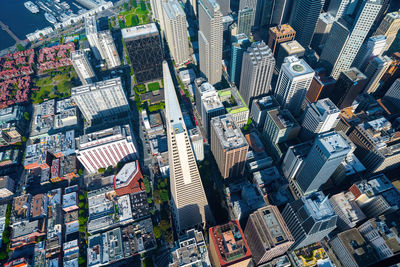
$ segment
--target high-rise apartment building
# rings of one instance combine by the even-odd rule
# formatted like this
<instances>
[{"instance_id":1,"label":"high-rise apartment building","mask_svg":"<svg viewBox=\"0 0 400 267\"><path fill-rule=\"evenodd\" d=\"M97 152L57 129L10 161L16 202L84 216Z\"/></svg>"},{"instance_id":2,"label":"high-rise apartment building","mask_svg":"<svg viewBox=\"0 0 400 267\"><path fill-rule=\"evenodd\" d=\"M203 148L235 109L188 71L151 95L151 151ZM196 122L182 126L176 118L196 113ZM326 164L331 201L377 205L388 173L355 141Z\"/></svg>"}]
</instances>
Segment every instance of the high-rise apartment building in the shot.
<instances>
[{"instance_id":1,"label":"high-rise apartment building","mask_svg":"<svg viewBox=\"0 0 400 267\"><path fill-rule=\"evenodd\" d=\"M100 60L101 59L100 50L99 52L100 43L99 45L97 26L96 20L95 16L88 16L84 18L85 22L85 33L92 51L96 59Z\"/></svg>"},{"instance_id":2,"label":"high-rise apartment building","mask_svg":"<svg viewBox=\"0 0 400 267\"><path fill-rule=\"evenodd\" d=\"M72 64L79 78L84 85L94 82L96 79L96 77L93 69L84 51L80 50L76 50L72 52L71 52L70 56Z\"/></svg>"},{"instance_id":3,"label":"high-rise apartment building","mask_svg":"<svg viewBox=\"0 0 400 267\"><path fill-rule=\"evenodd\" d=\"M251 32L251 29L253 25L254 17L254 11L252 8L246 7L243 9L239 10L238 15L238 33L240 34L242 33L248 36L250 36Z\"/></svg>"},{"instance_id":4,"label":"high-rise apartment building","mask_svg":"<svg viewBox=\"0 0 400 267\"><path fill-rule=\"evenodd\" d=\"M311 43L316 26L322 9L324 5L325 0L299 0L294 8L292 14L293 14L291 23L290 23L296 32L296 39L303 47L307 48Z\"/></svg>"},{"instance_id":5,"label":"high-rise apartment building","mask_svg":"<svg viewBox=\"0 0 400 267\"><path fill-rule=\"evenodd\" d=\"M165 111L167 122L168 155L169 163L171 202L174 222L178 233L197 226L204 226L207 221L212 217L199 172L189 137L177 97L173 81L169 70L168 63L164 61L163 66L165 93Z\"/></svg>"},{"instance_id":6,"label":"high-rise apartment building","mask_svg":"<svg viewBox=\"0 0 400 267\"><path fill-rule=\"evenodd\" d=\"M240 177L243 175L247 153L249 147L246 140L241 131L236 125L231 115L227 114L212 118L211 121L211 150L219 168L221 174L223 178L233 178Z\"/></svg>"},{"instance_id":7,"label":"high-rise apartment building","mask_svg":"<svg viewBox=\"0 0 400 267\"><path fill-rule=\"evenodd\" d=\"M224 106L221 101L217 91L212 91L214 92L209 92L203 95L201 99L201 104L202 106L201 111L201 115L203 127L206 131L206 138L210 138L210 132L211 124L210 122L213 117L217 117L217 116L225 114L225 110Z\"/></svg>"},{"instance_id":8,"label":"high-rise apartment building","mask_svg":"<svg viewBox=\"0 0 400 267\"><path fill-rule=\"evenodd\" d=\"M342 17L353 14L353 13L356 8L358 1L346 0L331 0L329 4L328 11L333 17L337 20Z\"/></svg>"},{"instance_id":9,"label":"high-rise apartment building","mask_svg":"<svg viewBox=\"0 0 400 267\"><path fill-rule=\"evenodd\" d=\"M222 14L218 3L214 0L198 0L199 32L198 31L199 49L199 58L200 70L205 77L207 77L209 83L213 84L213 85L221 81L222 69L222 58L223 36Z\"/></svg>"},{"instance_id":10,"label":"high-rise apartment building","mask_svg":"<svg viewBox=\"0 0 400 267\"><path fill-rule=\"evenodd\" d=\"M250 115L252 120L256 125L259 129L263 129L266 117L269 110L279 107L279 105L275 98L272 96L267 96L259 98L253 100L251 108L251 113Z\"/></svg>"},{"instance_id":11,"label":"high-rise apartment building","mask_svg":"<svg viewBox=\"0 0 400 267\"><path fill-rule=\"evenodd\" d=\"M364 73L368 78L369 81L364 90L364 92L368 93L369 94L374 94L380 87L383 83L381 80L383 76L386 72L390 66L392 62L391 58L387 56L377 56L370 61L366 67Z\"/></svg>"},{"instance_id":12,"label":"high-rise apartment building","mask_svg":"<svg viewBox=\"0 0 400 267\"><path fill-rule=\"evenodd\" d=\"M316 192L300 198L289 204L287 204L282 213L282 215L295 241L291 248L293 250L298 249L316 242L320 241L336 228L337 217L327 197L321 192Z\"/></svg>"},{"instance_id":13,"label":"high-rise apartment building","mask_svg":"<svg viewBox=\"0 0 400 267\"><path fill-rule=\"evenodd\" d=\"M277 100L280 104L283 109L287 109L291 112L294 117L299 116L301 111L301 106L315 74L313 70L303 59L299 59L295 56L291 56L286 58L284 63L282 64L278 79L276 88L274 93Z\"/></svg>"},{"instance_id":14,"label":"high-rise apartment building","mask_svg":"<svg viewBox=\"0 0 400 267\"><path fill-rule=\"evenodd\" d=\"M155 23L143 25L127 28L121 30L123 39L125 43L127 52L132 66L137 83L141 83L162 78L163 49L159 32Z\"/></svg>"},{"instance_id":15,"label":"high-rise apartment building","mask_svg":"<svg viewBox=\"0 0 400 267\"><path fill-rule=\"evenodd\" d=\"M316 73L308 90L306 96L306 102L311 103L315 102L319 99L330 97L330 95L335 86L336 82L337 81L330 76L326 75L322 69L315 69Z\"/></svg>"},{"instance_id":16,"label":"high-rise apartment building","mask_svg":"<svg viewBox=\"0 0 400 267\"><path fill-rule=\"evenodd\" d=\"M185 12L177 0L169 0L162 3L163 16L164 22L164 29L166 37L171 54L177 65L183 64L188 60L190 56L189 51L189 46L187 36L187 25Z\"/></svg>"},{"instance_id":17,"label":"high-rise apartment building","mask_svg":"<svg viewBox=\"0 0 400 267\"><path fill-rule=\"evenodd\" d=\"M247 36L243 33L242 33L232 37L231 59L230 74L230 81L239 87L240 83L240 79L242 67L243 54L247 49L250 45L250 42Z\"/></svg>"},{"instance_id":18,"label":"high-rise apartment building","mask_svg":"<svg viewBox=\"0 0 400 267\"><path fill-rule=\"evenodd\" d=\"M335 93L330 95L329 97L332 101L337 106L341 109L351 106L358 95L362 92L365 87L366 83L368 82L368 78L361 72L357 68L353 68L353 67L348 70L341 73L336 83L334 91Z\"/></svg>"},{"instance_id":19,"label":"high-rise apartment building","mask_svg":"<svg viewBox=\"0 0 400 267\"><path fill-rule=\"evenodd\" d=\"M135 146L135 140L128 124L123 126L118 126L88 134L80 136L77 140L76 150L77 158L89 173L96 173L101 168L106 168L110 166L115 166L122 160L131 160L136 158L137 150Z\"/></svg>"},{"instance_id":20,"label":"high-rise apartment building","mask_svg":"<svg viewBox=\"0 0 400 267\"><path fill-rule=\"evenodd\" d=\"M386 37L382 35L376 35L378 36L373 36L369 38L364 42L356 56L353 62L352 66L357 68L362 71L364 70L369 61L373 59L374 57L382 55L385 51L387 45L386 41Z\"/></svg>"},{"instance_id":21,"label":"high-rise apartment building","mask_svg":"<svg viewBox=\"0 0 400 267\"><path fill-rule=\"evenodd\" d=\"M288 24L282 24L284 25L280 25L273 27L269 28L269 35L268 46L272 51L273 55L276 57L278 53L279 47L280 44L285 42L292 41L295 39L296 35L296 31Z\"/></svg>"},{"instance_id":22,"label":"high-rise apartment building","mask_svg":"<svg viewBox=\"0 0 400 267\"><path fill-rule=\"evenodd\" d=\"M243 55L240 83L239 91L247 105L251 105L252 99L261 95L269 93L271 89L271 84L272 76L275 65L275 60L272 53L271 49L262 41L253 43Z\"/></svg>"},{"instance_id":23,"label":"high-rise apartment building","mask_svg":"<svg viewBox=\"0 0 400 267\"><path fill-rule=\"evenodd\" d=\"M304 195L317 191L329 178L345 158L352 150L351 142L341 135L335 132L327 132L329 133L320 134L315 140L313 146L307 156L294 180L294 183L299 191Z\"/></svg>"},{"instance_id":24,"label":"high-rise apartment building","mask_svg":"<svg viewBox=\"0 0 400 267\"><path fill-rule=\"evenodd\" d=\"M285 58L289 56L298 56L296 57L301 58L303 57L305 53L305 49L295 40L291 41L287 42L281 43L277 54L276 55L276 61L275 70L279 71L281 66L284 62Z\"/></svg>"},{"instance_id":25,"label":"high-rise apartment building","mask_svg":"<svg viewBox=\"0 0 400 267\"><path fill-rule=\"evenodd\" d=\"M372 246L363 238L358 229L351 229L340 233L335 237L329 243L333 250L344 267L361 266L365 266L373 264L378 261L378 257Z\"/></svg>"},{"instance_id":26,"label":"high-rise apartment building","mask_svg":"<svg viewBox=\"0 0 400 267\"><path fill-rule=\"evenodd\" d=\"M159 21L160 25L163 23L163 18L162 3L166 0L150 0L150 3L152 12L152 16L154 19Z\"/></svg>"},{"instance_id":27,"label":"high-rise apartment building","mask_svg":"<svg viewBox=\"0 0 400 267\"><path fill-rule=\"evenodd\" d=\"M259 209L250 215L246 225L245 232L252 255L256 265L260 265L286 253L286 252L294 242L294 240L281 214L276 206L269 205Z\"/></svg>"},{"instance_id":28,"label":"high-rise apartment building","mask_svg":"<svg viewBox=\"0 0 400 267\"><path fill-rule=\"evenodd\" d=\"M300 137L304 140L312 139L314 137L318 134L326 132L331 130L335 128L340 119L339 117L340 111L336 106L329 98L325 98L317 101L317 102L308 104L301 124L302 128L300 133Z\"/></svg>"},{"instance_id":29,"label":"high-rise apartment building","mask_svg":"<svg viewBox=\"0 0 400 267\"><path fill-rule=\"evenodd\" d=\"M99 51L101 56L106 62L107 66L109 69L117 67L121 65L120 59L111 33L109 30L104 30L106 31L102 31L98 32Z\"/></svg>"},{"instance_id":30,"label":"high-rise apartment building","mask_svg":"<svg viewBox=\"0 0 400 267\"><path fill-rule=\"evenodd\" d=\"M389 89L384 96L384 99L389 101L398 108L400 108L400 78L396 80L395 81Z\"/></svg>"},{"instance_id":31,"label":"high-rise apartment building","mask_svg":"<svg viewBox=\"0 0 400 267\"><path fill-rule=\"evenodd\" d=\"M212 266L217 267L225 267L232 266L241 267L248 266L251 261L251 252L244 234L237 220L231 221L226 224L216 226L209 228L209 244L210 258L212 262Z\"/></svg>"},{"instance_id":32,"label":"high-rise apartment building","mask_svg":"<svg viewBox=\"0 0 400 267\"><path fill-rule=\"evenodd\" d=\"M321 13L319 16L317 24L315 30L313 38L311 43L311 47L320 52L325 43L327 39L335 19L334 18L331 14L327 12L328 13Z\"/></svg>"},{"instance_id":33,"label":"high-rise apartment building","mask_svg":"<svg viewBox=\"0 0 400 267\"><path fill-rule=\"evenodd\" d=\"M95 83L72 88L71 93L72 98L79 108L85 119L89 122L100 122L108 118L111 119L122 115L126 116L129 112L129 105L119 77L112 79Z\"/></svg>"},{"instance_id":34,"label":"high-rise apartment building","mask_svg":"<svg viewBox=\"0 0 400 267\"><path fill-rule=\"evenodd\" d=\"M381 0L363 0L355 11L356 12L353 21L350 16L345 17L348 20L342 19L334 22L325 46L320 58L320 62L326 65L331 72L331 76L336 79L338 78L341 72L348 70L351 66L374 21L381 7Z\"/></svg>"},{"instance_id":35,"label":"high-rise apartment building","mask_svg":"<svg viewBox=\"0 0 400 267\"><path fill-rule=\"evenodd\" d=\"M386 41L387 45L385 51L389 49L394 41L400 28L400 11L396 11L396 12L387 13L379 26L374 34L375 36L378 35L383 35L386 37Z\"/></svg>"}]
</instances>

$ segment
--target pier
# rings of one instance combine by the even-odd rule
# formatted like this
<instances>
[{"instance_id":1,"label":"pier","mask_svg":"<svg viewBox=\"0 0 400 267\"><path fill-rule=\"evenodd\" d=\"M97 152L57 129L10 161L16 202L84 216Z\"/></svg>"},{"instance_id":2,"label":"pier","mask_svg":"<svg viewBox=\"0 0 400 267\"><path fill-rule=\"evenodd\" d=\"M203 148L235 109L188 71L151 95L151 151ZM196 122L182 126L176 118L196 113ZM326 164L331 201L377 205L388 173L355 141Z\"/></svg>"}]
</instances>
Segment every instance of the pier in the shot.
<instances>
[{"instance_id":1,"label":"pier","mask_svg":"<svg viewBox=\"0 0 400 267\"><path fill-rule=\"evenodd\" d=\"M0 20L0 25L2 29L3 30L7 32L16 42L18 44L26 45L25 44L25 42L21 40L12 32L8 26L1 21Z\"/></svg>"}]
</instances>

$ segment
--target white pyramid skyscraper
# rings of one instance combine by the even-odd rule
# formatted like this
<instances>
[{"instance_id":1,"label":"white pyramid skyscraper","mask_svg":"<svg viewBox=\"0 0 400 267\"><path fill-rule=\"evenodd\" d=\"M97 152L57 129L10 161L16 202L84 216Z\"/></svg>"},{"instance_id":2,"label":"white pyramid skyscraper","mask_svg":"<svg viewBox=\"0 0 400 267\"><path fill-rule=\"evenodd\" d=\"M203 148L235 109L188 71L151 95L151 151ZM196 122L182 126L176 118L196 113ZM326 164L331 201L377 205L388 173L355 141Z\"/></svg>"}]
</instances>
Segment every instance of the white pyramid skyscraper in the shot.
<instances>
[{"instance_id":1,"label":"white pyramid skyscraper","mask_svg":"<svg viewBox=\"0 0 400 267\"><path fill-rule=\"evenodd\" d=\"M211 214L195 158L190 142L189 136L185 124L167 62L163 62L163 73L165 88L165 99L167 126L168 148L169 158L170 186L172 198L172 206L175 223L178 233L187 229L199 226L204 226L207 220L211 218Z\"/></svg>"}]
</instances>

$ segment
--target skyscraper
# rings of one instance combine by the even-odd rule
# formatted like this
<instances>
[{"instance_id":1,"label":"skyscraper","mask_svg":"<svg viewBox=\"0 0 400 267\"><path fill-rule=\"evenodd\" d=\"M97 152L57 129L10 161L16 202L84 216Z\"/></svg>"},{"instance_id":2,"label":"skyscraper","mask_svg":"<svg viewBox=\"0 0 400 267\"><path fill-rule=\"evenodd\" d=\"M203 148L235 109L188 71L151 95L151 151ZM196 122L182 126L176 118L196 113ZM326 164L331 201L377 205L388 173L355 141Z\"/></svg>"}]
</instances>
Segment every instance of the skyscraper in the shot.
<instances>
[{"instance_id":1,"label":"skyscraper","mask_svg":"<svg viewBox=\"0 0 400 267\"><path fill-rule=\"evenodd\" d=\"M253 25L254 17L254 11L252 8L246 7L243 9L239 10L238 15L238 33L240 34L242 33L248 36L250 36L251 32L251 29Z\"/></svg>"},{"instance_id":2,"label":"skyscraper","mask_svg":"<svg viewBox=\"0 0 400 267\"><path fill-rule=\"evenodd\" d=\"M108 69L114 68L120 66L121 64L119 56L112 36L110 31L108 30L104 30L106 31L102 31L98 32L98 36L99 50L101 56L106 62Z\"/></svg>"},{"instance_id":3,"label":"skyscraper","mask_svg":"<svg viewBox=\"0 0 400 267\"><path fill-rule=\"evenodd\" d=\"M344 138L342 135L335 132L327 132L329 133L320 134L315 140L313 146L307 156L299 170L299 171L294 180L295 185L302 195L306 195L316 191L326 182L343 160L352 149L351 146L351 142Z\"/></svg>"},{"instance_id":4,"label":"skyscraper","mask_svg":"<svg viewBox=\"0 0 400 267\"><path fill-rule=\"evenodd\" d=\"M186 127L176 94L175 88L172 79L167 62L163 62L163 71L165 90L165 112L167 120L168 155L170 167L170 179L171 201L174 222L178 233L182 232L186 229L192 228L198 226L204 226L207 220L211 218L211 212L209 208L194 154L190 142Z\"/></svg>"},{"instance_id":5,"label":"skyscraper","mask_svg":"<svg viewBox=\"0 0 400 267\"><path fill-rule=\"evenodd\" d=\"M123 39L125 43L127 51L134 73L137 82L141 83L162 78L162 71L163 51L159 32L155 23L143 25L127 28L121 30Z\"/></svg>"},{"instance_id":6,"label":"skyscraper","mask_svg":"<svg viewBox=\"0 0 400 267\"><path fill-rule=\"evenodd\" d=\"M246 35L242 33L243 34L239 34L232 37L231 59L230 74L230 79L231 83L233 83L237 86L239 86L240 79L242 66L243 53L245 52L250 45L250 41Z\"/></svg>"},{"instance_id":7,"label":"skyscraper","mask_svg":"<svg viewBox=\"0 0 400 267\"><path fill-rule=\"evenodd\" d=\"M125 93L122 86L120 77L108 80L97 82L97 83L75 87L71 89L71 95L74 101L77 105L85 118L88 122L97 121L101 122L107 118L115 117L128 114L130 109Z\"/></svg>"},{"instance_id":8,"label":"skyscraper","mask_svg":"<svg viewBox=\"0 0 400 267\"><path fill-rule=\"evenodd\" d=\"M283 109L288 109L294 117L300 115L301 107L308 89L312 81L315 74L313 70L303 59L299 59L295 56L290 56L285 59L285 63L282 64L278 79L276 88L274 93L277 100L279 102Z\"/></svg>"},{"instance_id":9,"label":"skyscraper","mask_svg":"<svg viewBox=\"0 0 400 267\"><path fill-rule=\"evenodd\" d=\"M337 20L342 17L353 14L354 11L359 1L349 0L331 0L328 8L328 12Z\"/></svg>"},{"instance_id":10,"label":"skyscraper","mask_svg":"<svg viewBox=\"0 0 400 267\"><path fill-rule=\"evenodd\" d=\"M212 118L210 123L211 133L211 150L219 168L221 174L223 178L235 178L240 177L243 175L247 153L249 146L240 129L236 125L231 115L227 114Z\"/></svg>"},{"instance_id":11,"label":"skyscraper","mask_svg":"<svg viewBox=\"0 0 400 267\"><path fill-rule=\"evenodd\" d=\"M293 250L298 249L316 242L320 241L336 228L337 217L327 197L321 192L318 192L302 197L289 204L287 204L282 213L282 215L289 229L293 236L295 241L291 248Z\"/></svg>"},{"instance_id":12,"label":"skyscraper","mask_svg":"<svg viewBox=\"0 0 400 267\"><path fill-rule=\"evenodd\" d=\"M246 225L245 232L253 257L257 266L269 261L285 253L290 247L294 243L294 239L287 226L281 214L276 206L269 205L259 209L250 215Z\"/></svg>"},{"instance_id":13,"label":"skyscraper","mask_svg":"<svg viewBox=\"0 0 400 267\"><path fill-rule=\"evenodd\" d=\"M217 0L218 3L220 7L221 13L224 15L222 16L226 16L231 12L230 7L230 2L232 1L228 0Z\"/></svg>"},{"instance_id":14,"label":"skyscraper","mask_svg":"<svg viewBox=\"0 0 400 267\"><path fill-rule=\"evenodd\" d=\"M357 68L363 72L365 68L369 61L374 57L382 55L385 51L387 45L386 38L385 36L381 35L378 35L371 37L366 40L361 47L354 60L352 66Z\"/></svg>"},{"instance_id":15,"label":"skyscraper","mask_svg":"<svg viewBox=\"0 0 400 267\"><path fill-rule=\"evenodd\" d=\"M329 13L328 12L326 13L321 13L318 19L318 20L314 34L311 45L312 48L318 51L320 51L324 45L328 37L334 21L335 20L333 16Z\"/></svg>"},{"instance_id":16,"label":"skyscraper","mask_svg":"<svg viewBox=\"0 0 400 267\"><path fill-rule=\"evenodd\" d=\"M101 56L99 51L99 47L100 47L98 38L97 29L96 19L95 16L88 16L84 18L85 22L85 33L92 51L95 56L96 59L100 60Z\"/></svg>"},{"instance_id":17,"label":"skyscraper","mask_svg":"<svg viewBox=\"0 0 400 267\"><path fill-rule=\"evenodd\" d=\"M214 0L199 0L199 30L198 34L199 44L199 58L200 70L202 73L208 80L213 85L220 82L222 73L222 57L223 35L222 15L219 4Z\"/></svg>"},{"instance_id":18,"label":"skyscraper","mask_svg":"<svg viewBox=\"0 0 400 267\"><path fill-rule=\"evenodd\" d=\"M92 67L84 51L80 50L72 51L70 55L72 64L80 79L82 83L82 84L86 85L86 84L94 82L96 78Z\"/></svg>"},{"instance_id":19,"label":"skyscraper","mask_svg":"<svg viewBox=\"0 0 400 267\"><path fill-rule=\"evenodd\" d=\"M187 36L187 27L186 16L184 11L181 6L177 0L169 0L161 4L162 5L164 24L165 29L164 29L166 37L171 54L177 65L185 63L190 57L189 52L189 46Z\"/></svg>"},{"instance_id":20,"label":"skyscraper","mask_svg":"<svg viewBox=\"0 0 400 267\"><path fill-rule=\"evenodd\" d=\"M291 23L290 23L296 32L296 39L303 47L307 48L311 43L316 25L322 9L324 5L325 0L299 0L293 11L293 15Z\"/></svg>"},{"instance_id":21,"label":"skyscraper","mask_svg":"<svg viewBox=\"0 0 400 267\"><path fill-rule=\"evenodd\" d=\"M283 18L287 3L287 0L258 0L256 6L256 11L254 25L256 28L260 29L264 27L269 28L278 25L282 24Z\"/></svg>"},{"instance_id":22,"label":"skyscraper","mask_svg":"<svg viewBox=\"0 0 400 267\"><path fill-rule=\"evenodd\" d=\"M284 62L285 58L289 56L298 56L296 57L301 58L303 57L305 53L305 49L295 40L287 42L285 42L280 44L280 47L276 57L276 61L275 70L279 71L281 66Z\"/></svg>"},{"instance_id":23,"label":"skyscraper","mask_svg":"<svg viewBox=\"0 0 400 267\"><path fill-rule=\"evenodd\" d=\"M296 35L296 31L289 25L288 24L285 24L281 25L277 25L279 26L269 28L269 34L268 47L270 47L275 57L278 54L279 46L282 43L294 40Z\"/></svg>"},{"instance_id":24,"label":"skyscraper","mask_svg":"<svg viewBox=\"0 0 400 267\"><path fill-rule=\"evenodd\" d=\"M380 0L363 0L360 5L360 7L356 9L357 13L353 21L349 17L335 21L333 25L325 46L320 57L320 62L326 65L329 70L331 70L331 76L336 79L338 78L341 72L348 70L351 66L378 13L381 7L381 3Z\"/></svg>"},{"instance_id":25,"label":"skyscraper","mask_svg":"<svg viewBox=\"0 0 400 267\"><path fill-rule=\"evenodd\" d=\"M316 103L312 103L308 104L306 109L302 123L302 129L300 135L303 140L312 139L315 135L329 131L336 127L337 123L339 122L339 118L340 110L336 106L329 98L325 98L317 101Z\"/></svg>"},{"instance_id":26,"label":"skyscraper","mask_svg":"<svg viewBox=\"0 0 400 267\"><path fill-rule=\"evenodd\" d=\"M201 101L201 114L202 122L203 126L206 131L206 138L210 138L211 119L214 117L225 114L225 109L220 99L217 91L211 91L213 92L208 92L202 96Z\"/></svg>"},{"instance_id":27,"label":"skyscraper","mask_svg":"<svg viewBox=\"0 0 400 267\"><path fill-rule=\"evenodd\" d=\"M356 68L350 68L350 69L341 73L336 83L334 90L333 89L334 94L330 94L329 98L330 98L335 105L341 109L351 106L358 95L362 92L365 87L366 83L368 82L368 78L360 71Z\"/></svg>"},{"instance_id":28,"label":"skyscraper","mask_svg":"<svg viewBox=\"0 0 400 267\"><path fill-rule=\"evenodd\" d=\"M374 34L375 36L378 35L382 35L386 36L386 41L387 45L385 51L389 49L394 41L400 28L400 11L395 12L387 13L378 28Z\"/></svg>"},{"instance_id":29,"label":"skyscraper","mask_svg":"<svg viewBox=\"0 0 400 267\"><path fill-rule=\"evenodd\" d=\"M272 76L275 65L275 60L272 53L271 49L262 41L253 43L243 55L242 66L239 91L247 105L250 105L252 98L268 93L271 89L271 84Z\"/></svg>"},{"instance_id":30,"label":"skyscraper","mask_svg":"<svg viewBox=\"0 0 400 267\"><path fill-rule=\"evenodd\" d=\"M397 79L392 85L389 89L384 96L385 101L386 100L388 100L392 103L398 108L400 108L400 79Z\"/></svg>"},{"instance_id":31,"label":"skyscraper","mask_svg":"<svg viewBox=\"0 0 400 267\"><path fill-rule=\"evenodd\" d=\"M365 69L364 74L368 77L369 81L364 90L364 92L371 94L375 93L379 88L381 84L382 84L381 79L386 72L387 70L390 66L392 62L391 58L387 56L378 56L374 58L368 63L368 64Z\"/></svg>"}]
</instances>

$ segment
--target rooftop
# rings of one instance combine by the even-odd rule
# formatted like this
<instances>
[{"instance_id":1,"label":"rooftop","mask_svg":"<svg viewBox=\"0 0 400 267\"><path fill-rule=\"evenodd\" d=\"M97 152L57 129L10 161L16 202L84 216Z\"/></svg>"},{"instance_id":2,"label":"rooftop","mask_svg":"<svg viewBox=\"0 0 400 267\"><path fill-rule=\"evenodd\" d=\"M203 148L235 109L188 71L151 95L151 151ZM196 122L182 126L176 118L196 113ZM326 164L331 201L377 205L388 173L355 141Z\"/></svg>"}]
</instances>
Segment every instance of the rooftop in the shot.
<instances>
[{"instance_id":1,"label":"rooftop","mask_svg":"<svg viewBox=\"0 0 400 267\"><path fill-rule=\"evenodd\" d=\"M329 132L318 136L315 142L321 150L325 151L328 155L337 154L341 154L345 153L346 154L350 152L352 148L347 139L340 134L333 131L334 132Z\"/></svg>"},{"instance_id":2,"label":"rooftop","mask_svg":"<svg viewBox=\"0 0 400 267\"><path fill-rule=\"evenodd\" d=\"M209 229L210 242L213 242L221 266L225 266L225 265L230 263L237 262L251 258L251 253L249 249L248 245L238 221L232 221L227 224L213 227Z\"/></svg>"},{"instance_id":3,"label":"rooftop","mask_svg":"<svg viewBox=\"0 0 400 267\"><path fill-rule=\"evenodd\" d=\"M289 41L281 44L281 48L287 51L288 54L297 54L301 52L305 52L305 50L303 46L295 40L291 41Z\"/></svg>"},{"instance_id":4,"label":"rooftop","mask_svg":"<svg viewBox=\"0 0 400 267\"><path fill-rule=\"evenodd\" d=\"M131 134L129 125L124 125L122 126L117 126L103 130L80 136L78 140L77 147L80 149L86 149L91 147L98 146L103 144L116 142L119 140L123 140L129 138Z\"/></svg>"},{"instance_id":5,"label":"rooftop","mask_svg":"<svg viewBox=\"0 0 400 267\"><path fill-rule=\"evenodd\" d=\"M278 107L279 105L277 101L274 96L264 96L264 97L257 99L253 100L253 104L254 104L259 108L257 109L264 110L271 109L275 107Z\"/></svg>"},{"instance_id":6,"label":"rooftop","mask_svg":"<svg viewBox=\"0 0 400 267\"><path fill-rule=\"evenodd\" d=\"M217 109L223 109L224 107L217 93L216 92L213 94L208 94L202 97L202 103L206 112Z\"/></svg>"},{"instance_id":7,"label":"rooftop","mask_svg":"<svg viewBox=\"0 0 400 267\"><path fill-rule=\"evenodd\" d=\"M302 59L300 59L296 56L289 56L284 59L284 63L282 64L281 71L284 70L290 75L294 77L306 75L310 74L314 75L314 70Z\"/></svg>"},{"instance_id":8,"label":"rooftop","mask_svg":"<svg viewBox=\"0 0 400 267\"><path fill-rule=\"evenodd\" d=\"M366 217L354 200L354 196L351 192L347 192L347 193L342 192L332 196L330 199L330 201L334 207L339 209L346 217L354 227L356 223L366 218Z\"/></svg>"},{"instance_id":9,"label":"rooftop","mask_svg":"<svg viewBox=\"0 0 400 267\"><path fill-rule=\"evenodd\" d=\"M252 64L256 65L257 64L265 58L267 58L272 61L276 61L275 60L273 56L272 51L263 41L259 42L256 42L252 43L245 53L249 55L252 62Z\"/></svg>"},{"instance_id":10,"label":"rooftop","mask_svg":"<svg viewBox=\"0 0 400 267\"><path fill-rule=\"evenodd\" d=\"M302 201L306 210L308 214L314 218L316 220L322 220L326 218L328 218L335 215L335 212L330 203L328 200L328 197L323 194L323 193L319 191L302 197Z\"/></svg>"},{"instance_id":11,"label":"rooftop","mask_svg":"<svg viewBox=\"0 0 400 267\"><path fill-rule=\"evenodd\" d=\"M112 88L116 88L116 90L122 90L122 85L120 76L119 78L115 78L97 82L95 83L73 87L71 90L71 96L79 95L81 94L90 93L91 91L107 89Z\"/></svg>"},{"instance_id":12,"label":"rooftop","mask_svg":"<svg viewBox=\"0 0 400 267\"><path fill-rule=\"evenodd\" d=\"M292 128L298 126L298 122L296 121L288 109L281 110L280 108L276 108L269 111L268 112L269 115L279 129L283 129Z\"/></svg>"},{"instance_id":13,"label":"rooftop","mask_svg":"<svg viewBox=\"0 0 400 267\"><path fill-rule=\"evenodd\" d=\"M114 179L114 186L116 190L118 195L121 195L125 193L129 194L132 193L142 191L145 189L143 184L141 182L142 177L143 177L140 171L139 162L135 161L125 164L123 167L116 175ZM119 189L123 189L123 188L127 190L117 190Z\"/></svg>"},{"instance_id":14,"label":"rooftop","mask_svg":"<svg viewBox=\"0 0 400 267\"><path fill-rule=\"evenodd\" d=\"M236 87L231 87L223 90L219 90L218 93L219 96L221 101L226 109L227 112L230 113L234 114L239 112L248 111L248 108L246 104L238 91Z\"/></svg>"},{"instance_id":15,"label":"rooftop","mask_svg":"<svg viewBox=\"0 0 400 267\"><path fill-rule=\"evenodd\" d=\"M213 127L223 148L228 150L235 149L241 147L248 146L247 142L240 129L236 125L231 115L227 114L228 115L222 115L218 117L211 118L211 127Z\"/></svg>"},{"instance_id":16,"label":"rooftop","mask_svg":"<svg viewBox=\"0 0 400 267\"><path fill-rule=\"evenodd\" d=\"M335 20L335 18L328 12L324 13L321 13L319 17L319 19L325 23L326 24L333 24L333 23Z\"/></svg>"},{"instance_id":17,"label":"rooftop","mask_svg":"<svg viewBox=\"0 0 400 267\"><path fill-rule=\"evenodd\" d=\"M122 35L123 39L127 39L132 40L149 37L151 36L155 36L159 35L159 33L155 23L151 23L149 24L136 26L136 27L125 28L121 30Z\"/></svg>"},{"instance_id":18,"label":"rooftop","mask_svg":"<svg viewBox=\"0 0 400 267\"><path fill-rule=\"evenodd\" d=\"M349 79L349 80L353 82L357 82L362 80L366 80L367 78L368 77L364 74L358 69L354 67L353 67L346 71L343 71L342 74L343 75Z\"/></svg>"},{"instance_id":19,"label":"rooftop","mask_svg":"<svg viewBox=\"0 0 400 267\"><path fill-rule=\"evenodd\" d=\"M285 35L294 34L297 32L288 24L283 24L281 25L280 25L273 27L270 28L269 31L274 34L280 36Z\"/></svg>"}]
</instances>

